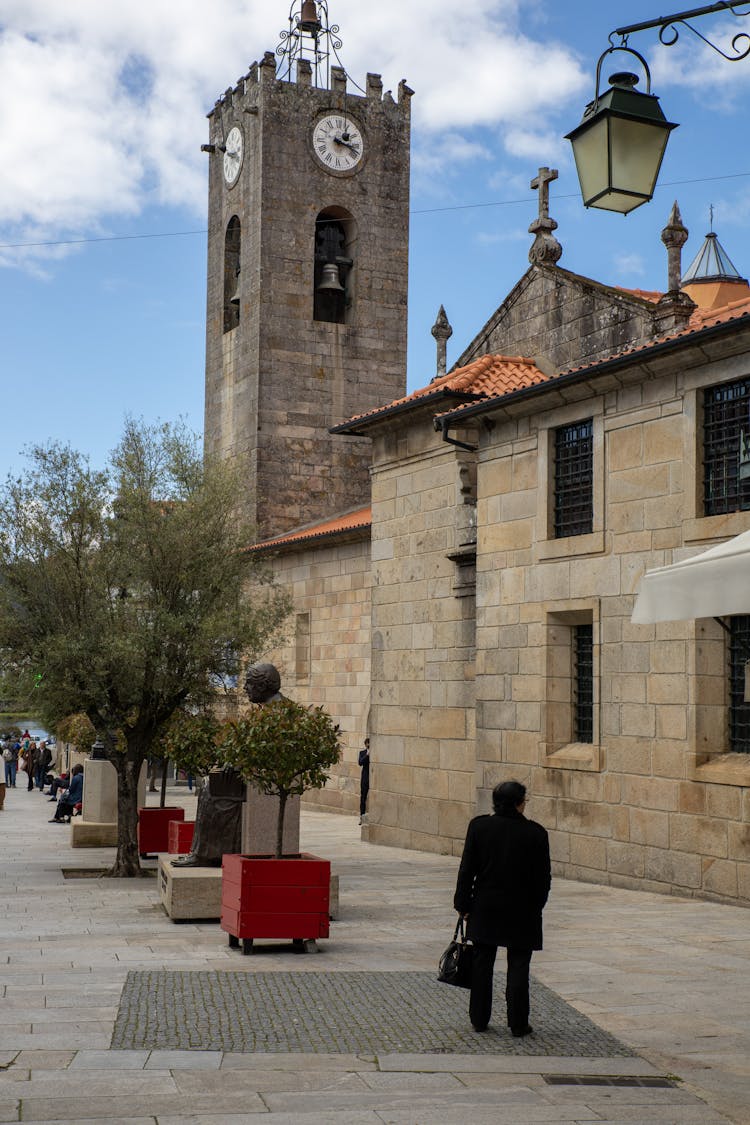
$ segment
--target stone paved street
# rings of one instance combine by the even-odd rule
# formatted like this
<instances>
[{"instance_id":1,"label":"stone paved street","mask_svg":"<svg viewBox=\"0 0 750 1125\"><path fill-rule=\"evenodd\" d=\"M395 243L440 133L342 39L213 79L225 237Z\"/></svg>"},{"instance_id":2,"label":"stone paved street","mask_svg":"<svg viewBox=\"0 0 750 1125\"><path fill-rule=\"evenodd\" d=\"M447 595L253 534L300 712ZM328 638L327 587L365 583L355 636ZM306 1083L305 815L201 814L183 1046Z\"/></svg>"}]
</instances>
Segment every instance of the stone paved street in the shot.
<instances>
[{"instance_id":1,"label":"stone paved street","mask_svg":"<svg viewBox=\"0 0 750 1125\"><path fill-rule=\"evenodd\" d=\"M341 883L341 913L319 954L296 955L287 948L266 946L246 958L230 947L217 924L172 924L160 908L155 879L65 878L62 870L104 869L113 852L69 848L69 829L47 823L51 807L41 794L10 790L0 820L0 1012L0 1121L153 1125L243 1125L267 1120L270 1125L429 1125L606 1122L610 1125L750 1123L750 913L739 908L556 880L545 918L545 951L534 956L533 1038L514 1042L502 1026L502 978L498 974L495 1017L487 1036L472 1034L466 1012L466 994L434 983L435 964L452 931L456 859L365 844L353 818L315 813L302 815L303 848L331 859ZM184 1030L201 1022L183 1004L197 1005L195 982L213 982L213 1002L199 1010L206 1023L231 993L240 1030L234 1027L225 1001L221 1034L199 1034L185 1050ZM254 1049L247 1025L248 998L280 1006ZM141 1017L145 1010L161 1010L167 1028L171 1003L176 1039L160 1039ZM175 789L168 796L193 814L195 798Z\"/></svg>"}]
</instances>

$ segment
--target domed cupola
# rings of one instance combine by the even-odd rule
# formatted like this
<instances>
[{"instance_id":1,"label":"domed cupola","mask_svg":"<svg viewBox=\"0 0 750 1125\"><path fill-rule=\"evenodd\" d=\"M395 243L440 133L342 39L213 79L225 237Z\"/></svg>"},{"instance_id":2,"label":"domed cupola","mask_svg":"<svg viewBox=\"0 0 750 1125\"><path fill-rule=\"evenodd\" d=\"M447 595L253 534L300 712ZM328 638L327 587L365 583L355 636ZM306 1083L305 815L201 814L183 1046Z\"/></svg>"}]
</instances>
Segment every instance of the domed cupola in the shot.
<instances>
[{"instance_id":1,"label":"domed cupola","mask_svg":"<svg viewBox=\"0 0 750 1125\"><path fill-rule=\"evenodd\" d=\"M741 276L721 244L716 233L710 230L703 243L681 280L681 287L695 302L701 308L707 309L720 307L750 296L750 287L747 280Z\"/></svg>"}]
</instances>

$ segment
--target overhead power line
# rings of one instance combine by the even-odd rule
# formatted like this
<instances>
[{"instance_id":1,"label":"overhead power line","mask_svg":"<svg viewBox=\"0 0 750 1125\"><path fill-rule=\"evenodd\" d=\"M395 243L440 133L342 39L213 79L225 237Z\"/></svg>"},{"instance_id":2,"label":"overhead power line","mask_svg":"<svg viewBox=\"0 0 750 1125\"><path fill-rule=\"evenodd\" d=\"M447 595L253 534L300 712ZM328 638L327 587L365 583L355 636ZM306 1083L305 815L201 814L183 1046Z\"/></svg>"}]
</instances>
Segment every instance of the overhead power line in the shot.
<instances>
[{"instance_id":1,"label":"overhead power line","mask_svg":"<svg viewBox=\"0 0 750 1125\"><path fill-rule=\"evenodd\" d=\"M89 237L72 239L0 244L0 250L50 247L120 241L172 238L207 234L207 228L195 230ZM409 212L411 216L475 209L483 209L524 204L535 201L536 196L525 196L515 199L448 205L432 208L414 209ZM656 188L664 188L750 177L750 171L716 176L670 181L658 184ZM579 193L556 193L555 199L566 199L577 198Z\"/></svg>"}]
</instances>

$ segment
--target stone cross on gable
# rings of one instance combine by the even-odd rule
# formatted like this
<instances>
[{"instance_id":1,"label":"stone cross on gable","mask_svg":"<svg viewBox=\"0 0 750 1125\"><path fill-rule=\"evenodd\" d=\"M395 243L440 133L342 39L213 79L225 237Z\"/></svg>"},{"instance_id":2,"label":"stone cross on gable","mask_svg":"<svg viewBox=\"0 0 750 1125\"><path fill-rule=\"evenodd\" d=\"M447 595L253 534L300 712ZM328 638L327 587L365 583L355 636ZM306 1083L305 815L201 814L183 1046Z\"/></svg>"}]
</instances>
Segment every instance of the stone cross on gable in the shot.
<instances>
[{"instance_id":1,"label":"stone cross on gable","mask_svg":"<svg viewBox=\"0 0 750 1125\"><path fill-rule=\"evenodd\" d=\"M531 181L530 185L531 189L539 191L539 220L549 219L549 183L557 179L559 174L557 170L546 167L540 167L537 176Z\"/></svg>"},{"instance_id":2,"label":"stone cross on gable","mask_svg":"<svg viewBox=\"0 0 750 1125\"><path fill-rule=\"evenodd\" d=\"M549 184L558 178L558 170L544 166L539 168L538 174L530 183L531 189L539 191L539 217L529 225L529 232L535 234L535 239L529 252L529 260L534 264L543 264L554 265L559 259L562 253L562 246L552 234L559 224L549 216Z\"/></svg>"}]
</instances>

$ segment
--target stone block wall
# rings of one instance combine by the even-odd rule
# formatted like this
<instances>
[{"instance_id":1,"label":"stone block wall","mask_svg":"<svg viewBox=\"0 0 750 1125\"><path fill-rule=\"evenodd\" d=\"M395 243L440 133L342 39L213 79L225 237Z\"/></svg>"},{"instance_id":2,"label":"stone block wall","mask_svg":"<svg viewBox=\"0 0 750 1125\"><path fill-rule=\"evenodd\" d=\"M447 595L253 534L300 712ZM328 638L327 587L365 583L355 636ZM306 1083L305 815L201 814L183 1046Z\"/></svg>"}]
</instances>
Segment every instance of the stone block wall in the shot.
<instances>
[{"instance_id":1,"label":"stone block wall","mask_svg":"<svg viewBox=\"0 0 750 1125\"><path fill-rule=\"evenodd\" d=\"M467 475L455 448L437 442L429 417L404 429L394 425L374 440L372 572L372 756L369 824L365 832L369 841L445 853L459 851L474 804L475 789L474 720L474 599L467 591L456 562L449 558L465 529L464 500Z\"/></svg>"},{"instance_id":2,"label":"stone block wall","mask_svg":"<svg viewBox=\"0 0 750 1125\"><path fill-rule=\"evenodd\" d=\"M531 356L544 371L563 371L590 361L619 353L624 348L646 343L658 334L655 303L624 291L614 289L556 266L533 265L459 358L455 366L460 367L481 355L491 353Z\"/></svg>"},{"instance_id":3,"label":"stone block wall","mask_svg":"<svg viewBox=\"0 0 750 1125\"><path fill-rule=\"evenodd\" d=\"M531 787L528 814L550 829L555 871L571 878L750 904L750 755L729 753L727 655L723 630L712 620L635 625L630 620L640 579L646 570L685 558L750 527L750 512L704 519L699 506L701 388L737 377L737 358L683 365L665 359L627 372L586 396L580 390L565 403L559 395L537 398L520 417L499 422L483 442L478 471L477 634L477 795L479 809L488 811L492 786L514 776ZM594 533L552 541L547 518L552 484L548 449L554 427L589 417L594 418ZM585 619L594 625L594 742L571 743L572 625Z\"/></svg>"},{"instance_id":4,"label":"stone block wall","mask_svg":"<svg viewBox=\"0 0 750 1125\"><path fill-rule=\"evenodd\" d=\"M295 607L288 621L283 644L263 657L276 664L281 674L283 693L301 704L323 706L342 729L343 761L333 770L325 788L305 794L304 805L349 813L358 812L360 772L356 758L368 729L370 698L370 623L371 603L369 538L330 545L310 545L280 554L272 561L278 582L289 590Z\"/></svg>"}]
</instances>

